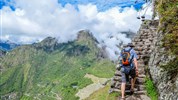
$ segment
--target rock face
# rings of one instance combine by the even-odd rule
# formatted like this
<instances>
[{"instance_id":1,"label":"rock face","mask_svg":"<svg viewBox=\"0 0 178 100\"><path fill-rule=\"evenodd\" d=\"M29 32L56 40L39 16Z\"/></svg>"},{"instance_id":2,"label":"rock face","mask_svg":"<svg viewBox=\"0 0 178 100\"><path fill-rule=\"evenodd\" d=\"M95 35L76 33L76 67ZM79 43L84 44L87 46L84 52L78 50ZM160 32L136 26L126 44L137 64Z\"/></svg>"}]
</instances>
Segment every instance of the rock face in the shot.
<instances>
[{"instance_id":1,"label":"rock face","mask_svg":"<svg viewBox=\"0 0 178 100\"><path fill-rule=\"evenodd\" d=\"M135 46L134 49L136 52L139 58L138 60L139 76L137 78L135 88L135 94L141 96L139 97L144 97L144 98L139 98L135 97L135 99L133 99L134 97L131 99L133 100L142 99L146 100L150 100L149 97L146 96L145 82L146 72L145 73L146 67L150 58L150 54L151 54L154 47L152 46L154 42L155 36L156 36L155 34L157 29L158 23L158 21L149 21L147 20L142 24L140 29L139 30L137 34L133 39L132 42ZM113 78L111 83L111 87L110 92L115 91L120 91L121 79L121 75L120 70L116 68L115 76ZM126 93L129 92L130 88L130 84L127 84L126 87ZM145 98L146 98L148 99L143 99Z\"/></svg>"},{"instance_id":2,"label":"rock face","mask_svg":"<svg viewBox=\"0 0 178 100\"><path fill-rule=\"evenodd\" d=\"M168 56L166 52L165 48L159 46L162 44L161 40L163 39L164 33L158 32L160 33L155 33L156 35L156 39L155 37L153 47L153 52L152 52L150 57L149 64L150 75L153 80L153 81L155 84L159 93L159 100L178 100L178 76L174 75L169 74L167 71L163 70L160 66L165 64L170 61L170 60L174 58L173 56ZM178 67L178 64L177 65Z\"/></svg>"}]
</instances>

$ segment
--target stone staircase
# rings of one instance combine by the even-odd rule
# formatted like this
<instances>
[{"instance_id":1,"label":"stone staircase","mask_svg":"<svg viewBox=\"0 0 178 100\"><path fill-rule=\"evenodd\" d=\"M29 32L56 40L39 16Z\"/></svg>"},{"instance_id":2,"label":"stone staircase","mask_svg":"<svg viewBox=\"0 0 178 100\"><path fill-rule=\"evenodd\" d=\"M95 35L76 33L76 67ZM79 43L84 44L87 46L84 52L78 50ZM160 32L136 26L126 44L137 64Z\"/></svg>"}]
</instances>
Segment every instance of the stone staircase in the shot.
<instances>
[{"instance_id":1,"label":"stone staircase","mask_svg":"<svg viewBox=\"0 0 178 100\"><path fill-rule=\"evenodd\" d=\"M135 45L134 49L136 52L139 58L138 61L138 66L139 74L138 76L135 84L134 95L144 95L144 97L137 98L135 99L137 100L141 99L146 100L150 100L149 97L146 96L147 95L147 93L145 85L146 71L146 67L148 63L150 55L150 54L152 51L153 46L152 45L155 38L157 28L156 27L158 24L158 22L153 21L155 22L149 21L147 20L143 25L142 23L141 27L138 32L136 36L132 39L132 43ZM110 92L120 92L121 90L121 74L120 70L116 68L116 71L113 78L112 77ZM130 89L131 85L130 82L126 84L126 94L128 94L130 93ZM134 100L133 98L131 99L127 99L130 100ZM145 95L146 97L145 99Z\"/></svg>"}]
</instances>

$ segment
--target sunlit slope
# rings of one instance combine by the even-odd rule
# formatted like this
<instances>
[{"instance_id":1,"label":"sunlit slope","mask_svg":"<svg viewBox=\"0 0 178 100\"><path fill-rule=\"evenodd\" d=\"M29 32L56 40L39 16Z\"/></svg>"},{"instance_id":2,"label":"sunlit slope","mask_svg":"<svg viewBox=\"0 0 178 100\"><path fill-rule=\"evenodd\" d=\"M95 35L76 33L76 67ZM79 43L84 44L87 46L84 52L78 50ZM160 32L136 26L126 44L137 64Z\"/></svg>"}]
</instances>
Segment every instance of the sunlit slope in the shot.
<instances>
[{"instance_id":1,"label":"sunlit slope","mask_svg":"<svg viewBox=\"0 0 178 100\"><path fill-rule=\"evenodd\" d=\"M95 76L108 78L113 76L114 70L114 64L105 57L101 49L98 48L96 39L92 38L94 37L86 31L80 31L76 41L65 43L58 44L56 39L48 37L41 42L30 45L21 46L8 53L1 59L0 64L2 68L0 78L1 78L0 83L0 87L1 89L0 94L2 98L4 98L10 95L15 94L14 98L25 99L37 99L39 98L45 100L57 99L61 98L65 100L72 100L79 99L75 95L78 90L92 83L91 79L84 78L85 74L88 73L95 75Z\"/></svg>"}]
</instances>

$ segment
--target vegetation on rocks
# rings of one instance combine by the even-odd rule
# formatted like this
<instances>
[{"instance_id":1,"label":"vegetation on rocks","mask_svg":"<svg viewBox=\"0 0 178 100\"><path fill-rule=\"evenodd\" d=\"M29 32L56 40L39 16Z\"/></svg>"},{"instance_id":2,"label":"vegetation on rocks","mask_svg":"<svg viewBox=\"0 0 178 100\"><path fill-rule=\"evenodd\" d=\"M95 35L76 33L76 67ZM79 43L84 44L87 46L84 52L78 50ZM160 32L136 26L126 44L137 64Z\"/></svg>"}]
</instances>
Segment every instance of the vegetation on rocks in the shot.
<instances>
[{"instance_id":1,"label":"vegetation on rocks","mask_svg":"<svg viewBox=\"0 0 178 100\"><path fill-rule=\"evenodd\" d=\"M152 99L150 100L158 100L158 94L153 82L152 81L152 80L147 77L145 80L146 80L146 83L145 84L148 96Z\"/></svg>"},{"instance_id":2,"label":"vegetation on rocks","mask_svg":"<svg viewBox=\"0 0 178 100\"><path fill-rule=\"evenodd\" d=\"M176 71L177 74L178 72L178 41L178 1L176 0L156 0L156 8L160 16L160 30L159 28L160 32L161 32L165 34L162 41L163 43L163 45L161 46L165 47L165 48L168 52L170 54L174 56L172 60L168 63L167 64L162 66L162 68L166 69L169 72L174 73Z\"/></svg>"}]
</instances>

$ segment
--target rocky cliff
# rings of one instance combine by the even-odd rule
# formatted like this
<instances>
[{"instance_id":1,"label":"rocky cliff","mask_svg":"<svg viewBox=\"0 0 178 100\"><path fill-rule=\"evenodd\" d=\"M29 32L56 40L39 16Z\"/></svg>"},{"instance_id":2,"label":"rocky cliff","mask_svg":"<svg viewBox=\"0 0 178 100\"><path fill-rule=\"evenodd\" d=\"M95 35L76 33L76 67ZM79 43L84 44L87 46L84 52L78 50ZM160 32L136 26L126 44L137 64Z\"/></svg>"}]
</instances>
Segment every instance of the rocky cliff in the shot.
<instances>
[{"instance_id":1,"label":"rocky cliff","mask_svg":"<svg viewBox=\"0 0 178 100\"><path fill-rule=\"evenodd\" d=\"M164 36L163 33L158 33L160 32L156 33L156 39L154 39L154 42L153 47L154 47L152 51L153 51L150 56L149 65L149 69L150 75L152 79L156 86L159 93L159 100L177 100L178 98L178 77L176 72L174 73L170 73L166 70L161 67L161 66L166 64L170 61L176 57L174 56L168 55L167 53L168 51L164 48L159 46L162 44L161 38L162 40ZM178 67L178 64L177 65Z\"/></svg>"},{"instance_id":2,"label":"rocky cliff","mask_svg":"<svg viewBox=\"0 0 178 100\"><path fill-rule=\"evenodd\" d=\"M149 65L149 69L150 75L154 83L157 88L159 95L159 100L178 100L178 16L178 5L177 7L178 1L176 0L154 0L155 4L155 11L157 11L157 13L160 19L159 20L159 26L157 32L155 33L156 37L154 40L153 49L153 51L150 56Z\"/></svg>"}]
</instances>

